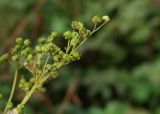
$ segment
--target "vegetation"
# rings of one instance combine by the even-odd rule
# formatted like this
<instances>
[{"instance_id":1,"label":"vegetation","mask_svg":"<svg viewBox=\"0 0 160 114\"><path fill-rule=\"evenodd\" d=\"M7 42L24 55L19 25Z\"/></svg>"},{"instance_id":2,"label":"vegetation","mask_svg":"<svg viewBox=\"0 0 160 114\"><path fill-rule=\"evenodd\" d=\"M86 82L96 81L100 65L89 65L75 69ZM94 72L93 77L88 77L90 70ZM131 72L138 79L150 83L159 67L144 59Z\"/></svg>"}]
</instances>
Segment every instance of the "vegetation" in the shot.
<instances>
[{"instance_id":1,"label":"vegetation","mask_svg":"<svg viewBox=\"0 0 160 114\"><path fill-rule=\"evenodd\" d=\"M27 114L129 114L160 114L160 90L159 92L160 80L159 76L160 72L160 51L159 39L160 35L159 29L160 27L160 15L159 0L78 0L16 0L0 0L0 23L1 27L0 32L0 53L2 54L6 51L10 52L10 47L12 47L16 38L22 36L24 39L29 38L33 45L37 44L37 38L42 37L47 38L52 31L57 31L57 33L62 34L66 31L69 25L72 20L81 20L90 31L92 26L90 22L90 17L93 17L95 14L100 15L109 15L112 21L106 27L92 35L92 38L79 48L80 53L83 53L80 60L71 63L63 67L59 71L59 77L46 83L44 86L48 90L42 94L41 92L35 92L28 104L26 106L24 110ZM0 65L0 93L2 93L3 98L0 102L1 109L3 110L10 94L13 78L15 65L2 64L4 65ZM19 91L15 91L13 102L16 106L23 99L24 93L18 90ZM67 44L60 34L55 40L56 44L62 48ZM23 76L28 80L30 73L23 69L20 69L19 73L24 74L25 73L27 77Z\"/></svg>"},{"instance_id":2,"label":"vegetation","mask_svg":"<svg viewBox=\"0 0 160 114\"><path fill-rule=\"evenodd\" d=\"M2 63L8 60L10 61L10 64L15 64L15 74L12 87L11 93L5 108L4 110L4 114L11 114L9 113L18 114L22 114L25 106L35 91L45 92L45 88L43 86L45 83L52 79L57 77L58 73L57 71L63 66L73 61L78 60L80 59L80 55L78 51L78 49L86 40L103 26L109 21L109 17L108 16L104 16L101 18L97 16L94 16L92 20L94 24L94 26L93 30L88 30L84 25L84 24L78 21L73 21L71 25L71 26L73 30L64 32L63 36L66 41L67 39L67 46L65 46L64 51L54 43L55 38L57 37L57 33L56 32L52 32L48 37L49 38L39 38L38 41L39 43L34 45L34 46L35 47L31 46L31 41L28 39L23 40L23 38L17 38L15 47L12 49L11 60L9 59L8 54L5 54L0 57L0 62ZM12 100L15 90L16 84L18 83L19 87L22 91L24 91L25 95L21 102L15 107L17 108L13 108L14 106ZM18 75L19 75L19 71L21 68L25 68L27 70L31 73L31 76L28 80L24 77L27 77L25 73L20 75L22 75L20 80L21 81L17 82ZM99 25L100 24L103 20L103 23Z\"/></svg>"}]
</instances>

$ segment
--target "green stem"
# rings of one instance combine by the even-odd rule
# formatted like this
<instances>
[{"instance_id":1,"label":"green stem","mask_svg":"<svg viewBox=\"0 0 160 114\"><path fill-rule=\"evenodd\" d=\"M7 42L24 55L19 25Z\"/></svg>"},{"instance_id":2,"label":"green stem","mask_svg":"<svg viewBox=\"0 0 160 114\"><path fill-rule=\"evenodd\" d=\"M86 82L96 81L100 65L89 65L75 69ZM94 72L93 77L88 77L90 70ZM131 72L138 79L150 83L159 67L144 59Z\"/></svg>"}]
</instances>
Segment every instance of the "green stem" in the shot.
<instances>
[{"instance_id":1,"label":"green stem","mask_svg":"<svg viewBox=\"0 0 160 114\"><path fill-rule=\"evenodd\" d=\"M103 23L98 27L91 32L91 34L95 33L97 31L108 22L105 22Z\"/></svg>"},{"instance_id":2,"label":"green stem","mask_svg":"<svg viewBox=\"0 0 160 114\"><path fill-rule=\"evenodd\" d=\"M103 26L107 23L106 22L102 23L98 28L96 23L94 27L94 28L91 33L91 35L95 33L97 31ZM87 39L88 38L84 38L84 40L79 44L80 45L76 47L80 47Z\"/></svg>"},{"instance_id":3,"label":"green stem","mask_svg":"<svg viewBox=\"0 0 160 114\"><path fill-rule=\"evenodd\" d=\"M67 45L66 52L67 53L68 53L71 47L71 40L69 40Z\"/></svg>"},{"instance_id":4,"label":"green stem","mask_svg":"<svg viewBox=\"0 0 160 114\"><path fill-rule=\"evenodd\" d=\"M49 54L46 60L44 65L43 70L44 71L47 64L49 60L50 57Z\"/></svg>"},{"instance_id":5,"label":"green stem","mask_svg":"<svg viewBox=\"0 0 160 114\"><path fill-rule=\"evenodd\" d=\"M28 91L20 104L20 105L24 106L28 101L37 88L36 82L33 87L32 85L32 89L31 87L30 91Z\"/></svg>"},{"instance_id":6,"label":"green stem","mask_svg":"<svg viewBox=\"0 0 160 114\"><path fill-rule=\"evenodd\" d=\"M13 97L15 91L16 85L18 74L18 69L16 68L15 72L14 79L11 91L8 101L4 110L5 113L8 109L9 102L10 104Z\"/></svg>"},{"instance_id":7,"label":"green stem","mask_svg":"<svg viewBox=\"0 0 160 114\"><path fill-rule=\"evenodd\" d=\"M84 40L79 44L80 45L76 47L80 47L87 39L88 38L84 38Z\"/></svg>"}]
</instances>

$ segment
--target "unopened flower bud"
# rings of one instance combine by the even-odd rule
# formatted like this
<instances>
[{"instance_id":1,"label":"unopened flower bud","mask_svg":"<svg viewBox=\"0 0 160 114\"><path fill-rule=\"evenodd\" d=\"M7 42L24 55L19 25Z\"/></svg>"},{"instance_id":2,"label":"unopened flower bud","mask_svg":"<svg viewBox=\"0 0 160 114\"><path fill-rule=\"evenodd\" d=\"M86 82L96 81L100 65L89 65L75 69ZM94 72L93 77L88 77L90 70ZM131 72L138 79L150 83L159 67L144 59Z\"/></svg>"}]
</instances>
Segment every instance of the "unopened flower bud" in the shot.
<instances>
[{"instance_id":1,"label":"unopened flower bud","mask_svg":"<svg viewBox=\"0 0 160 114\"><path fill-rule=\"evenodd\" d=\"M71 54L75 59L79 59L80 57L79 53L77 51L73 51Z\"/></svg>"},{"instance_id":2,"label":"unopened flower bud","mask_svg":"<svg viewBox=\"0 0 160 114\"><path fill-rule=\"evenodd\" d=\"M50 42L51 42L56 38L57 34L56 32L52 32L50 36L48 37L47 41Z\"/></svg>"},{"instance_id":3,"label":"unopened flower bud","mask_svg":"<svg viewBox=\"0 0 160 114\"><path fill-rule=\"evenodd\" d=\"M72 39L71 41L71 45L74 46L78 43L78 39Z\"/></svg>"},{"instance_id":4,"label":"unopened flower bud","mask_svg":"<svg viewBox=\"0 0 160 114\"><path fill-rule=\"evenodd\" d=\"M103 16L102 19L103 20L106 22L108 22L110 20L109 16Z\"/></svg>"},{"instance_id":5,"label":"unopened flower bud","mask_svg":"<svg viewBox=\"0 0 160 114\"><path fill-rule=\"evenodd\" d=\"M59 56L55 55L53 58L55 62L58 62L59 60Z\"/></svg>"},{"instance_id":6,"label":"unopened flower bud","mask_svg":"<svg viewBox=\"0 0 160 114\"><path fill-rule=\"evenodd\" d=\"M16 41L17 44L22 44L23 39L21 38L17 38Z\"/></svg>"},{"instance_id":7,"label":"unopened flower bud","mask_svg":"<svg viewBox=\"0 0 160 114\"><path fill-rule=\"evenodd\" d=\"M74 20L71 24L71 26L72 28L77 30L81 30L84 26L81 22L75 21Z\"/></svg>"},{"instance_id":8,"label":"unopened flower bud","mask_svg":"<svg viewBox=\"0 0 160 114\"><path fill-rule=\"evenodd\" d=\"M65 39L68 39L72 38L72 33L70 31L66 31L63 35Z\"/></svg>"},{"instance_id":9,"label":"unopened flower bud","mask_svg":"<svg viewBox=\"0 0 160 114\"><path fill-rule=\"evenodd\" d=\"M28 55L26 60L29 61L31 61L33 59L33 55L31 54Z\"/></svg>"},{"instance_id":10,"label":"unopened flower bud","mask_svg":"<svg viewBox=\"0 0 160 114\"><path fill-rule=\"evenodd\" d=\"M58 72L56 71L52 71L51 74L52 79L53 78L57 78L58 74Z\"/></svg>"},{"instance_id":11,"label":"unopened flower bud","mask_svg":"<svg viewBox=\"0 0 160 114\"><path fill-rule=\"evenodd\" d=\"M24 44L25 46L29 46L31 43L29 39L25 39L27 40L24 40Z\"/></svg>"},{"instance_id":12,"label":"unopened flower bud","mask_svg":"<svg viewBox=\"0 0 160 114\"><path fill-rule=\"evenodd\" d=\"M92 22L95 24L99 23L103 20L98 16L97 15L92 18Z\"/></svg>"},{"instance_id":13,"label":"unopened flower bud","mask_svg":"<svg viewBox=\"0 0 160 114\"><path fill-rule=\"evenodd\" d=\"M42 37L38 39L38 42L41 43L45 43L46 41L47 40L43 37Z\"/></svg>"}]
</instances>

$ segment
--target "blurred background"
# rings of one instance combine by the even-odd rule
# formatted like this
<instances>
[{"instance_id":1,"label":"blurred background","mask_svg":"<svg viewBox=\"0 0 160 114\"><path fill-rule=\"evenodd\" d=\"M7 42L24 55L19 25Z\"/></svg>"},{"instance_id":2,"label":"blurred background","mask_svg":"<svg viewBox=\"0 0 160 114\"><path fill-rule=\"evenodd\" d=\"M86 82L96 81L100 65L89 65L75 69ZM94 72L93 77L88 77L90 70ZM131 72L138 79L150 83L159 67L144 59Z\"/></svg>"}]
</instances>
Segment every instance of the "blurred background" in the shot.
<instances>
[{"instance_id":1,"label":"blurred background","mask_svg":"<svg viewBox=\"0 0 160 114\"><path fill-rule=\"evenodd\" d=\"M95 15L103 16L104 15L110 15L111 20L108 24L83 45L81 49L82 55L81 60L72 63L64 67L59 71L60 75L57 79L53 80L46 84L47 92L43 94L39 93L34 94L34 95L28 104L25 110L26 114L160 114L160 0L0 0L0 54L8 50L14 43L15 38L21 36L24 38L30 38L34 43L37 38L44 36L48 36L52 31L56 31L62 33L70 28L71 21L78 20L85 23L87 27L92 27L91 18ZM10 92L13 75L13 70L7 65L0 66L0 92L3 94L4 98L0 103L0 107L3 108ZM22 91L16 91L15 100L14 98L16 104L23 96ZM58 41L61 45L64 42Z\"/></svg>"}]
</instances>

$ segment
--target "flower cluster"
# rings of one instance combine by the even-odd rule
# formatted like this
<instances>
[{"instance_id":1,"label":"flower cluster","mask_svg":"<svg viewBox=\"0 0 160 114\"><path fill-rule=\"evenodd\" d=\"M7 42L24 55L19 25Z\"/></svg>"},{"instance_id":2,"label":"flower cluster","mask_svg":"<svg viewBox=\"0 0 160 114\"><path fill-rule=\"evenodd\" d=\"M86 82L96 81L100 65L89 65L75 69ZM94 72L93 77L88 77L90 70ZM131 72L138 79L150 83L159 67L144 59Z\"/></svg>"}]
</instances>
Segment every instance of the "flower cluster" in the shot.
<instances>
[{"instance_id":1,"label":"flower cluster","mask_svg":"<svg viewBox=\"0 0 160 114\"><path fill-rule=\"evenodd\" d=\"M32 75L32 76L28 81L25 77L25 75L21 77L21 78L19 82L19 88L25 92L25 96L21 103L17 106L18 112L22 112L22 110L24 106L35 91L38 91L45 92L46 89L42 86L49 80L55 78L58 76L58 69L64 65L65 65L73 61L79 60L80 58L80 53L78 52L78 48L92 35L98 30L105 24L109 21L109 17L108 16L98 17L100 16L95 16L91 19L94 24L94 28L91 30L87 29L84 24L78 21L74 21L70 24L72 29L73 30L64 32L63 36L67 43L66 47L62 50L54 41L58 36L57 32L53 32L46 38L42 37L37 40L37 43L34 47L29 39L17 38L16 40L16 44L12 50L11 58L11 62L12 62L16 63L16 67L17 71L21 68L23 67L27 69ZM0 57L0 64L8 59L8 54L5 54ZM7 110L13 107L10 107L5 110Z\"/></svg>"}]
</instances>

